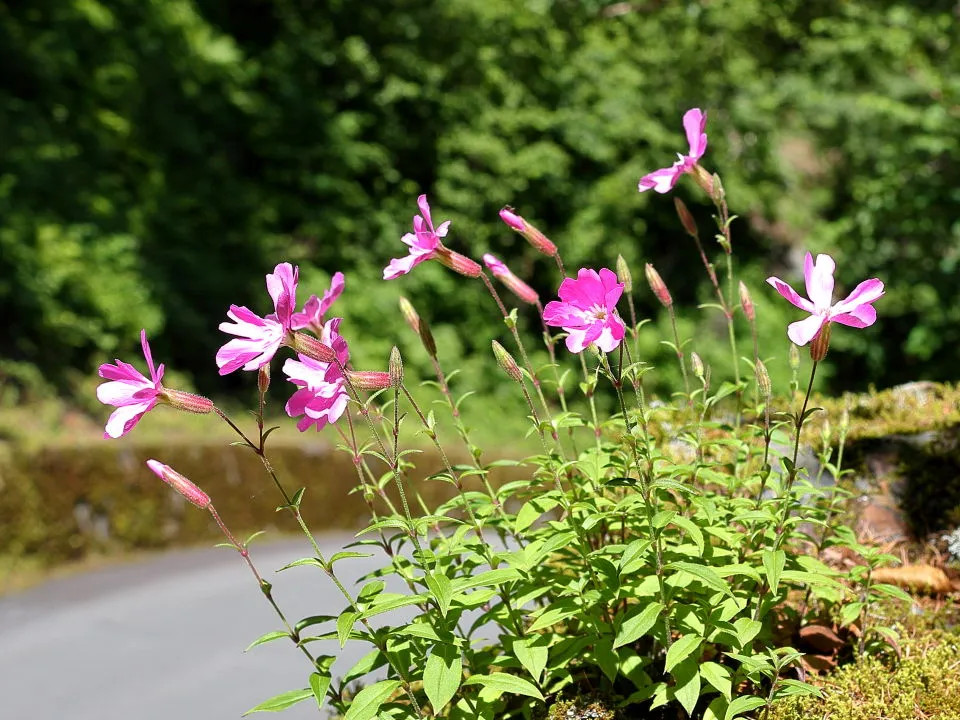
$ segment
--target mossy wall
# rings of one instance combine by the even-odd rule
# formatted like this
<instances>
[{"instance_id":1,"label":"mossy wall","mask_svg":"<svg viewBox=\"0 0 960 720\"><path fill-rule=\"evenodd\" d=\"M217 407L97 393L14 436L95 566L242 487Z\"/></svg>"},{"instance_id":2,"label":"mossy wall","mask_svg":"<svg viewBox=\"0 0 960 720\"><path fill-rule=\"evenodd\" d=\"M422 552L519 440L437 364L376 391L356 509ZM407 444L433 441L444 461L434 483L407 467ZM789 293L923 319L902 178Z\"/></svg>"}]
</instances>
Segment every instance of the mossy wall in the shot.
<instances>
[{"instance_id":1,"label":"mossy wall","mask_svg":"<svg viewBox=\"0 0 960 720\"><path fill-rule=\"evenodd\" d=\"M261 529L290 533L297 531L288 513L275 511L283 499L256 456L246 448L200 443L158 447L128 443L105 442L91 445L6 451L0 461L0 553L22 556L39 556L51 564L78 559L91 553L158 548L215 541L221 535L210 515L189 504L147 469L144 461L153 457L166 458L179 471L207 492L227 526L238 536ZM316 451L307 447L275 445L269 451L270 460L289 493L305 485L301 511L315 533L330 529L358 529L370 519L362 493L352 492L359 482L350 455L332 448ZM411 479L430 504L450 497L450 486L439 482L423 482L423 478L441 469L436 458L426 454L417 456L418 467Z\"/></svg>"}]
</instances>

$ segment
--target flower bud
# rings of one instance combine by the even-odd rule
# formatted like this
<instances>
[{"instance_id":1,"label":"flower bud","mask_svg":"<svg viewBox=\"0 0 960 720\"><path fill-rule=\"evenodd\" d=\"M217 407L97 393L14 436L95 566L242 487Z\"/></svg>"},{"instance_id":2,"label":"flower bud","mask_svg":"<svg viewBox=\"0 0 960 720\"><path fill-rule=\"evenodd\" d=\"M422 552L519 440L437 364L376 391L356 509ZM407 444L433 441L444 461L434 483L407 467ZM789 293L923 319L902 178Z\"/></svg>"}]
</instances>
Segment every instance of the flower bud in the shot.
<instances>
[{"instance_id":1,"label":"flower bud","mask_svg":"<svg viewBox=\"0 0 960 720\"><path fill-rule=\"evenodd\" d=\"M696 239L698 238L698 231L696 223L692 215L683 201L678 197L674 196L674 202L677 213L683 227L690 236Z\"/></svg>"},{"instance_id":2,"label":"flower bud","mask_svg":"<svg viewBox=\"0 0 960 720\"><path fill-rule=\"evenodd\" d=\"M164 387L160 395L163 400L176 409L198 414L207 414L213 410L214 406L212 401L204 397L195 394L167 388Z\"/></svg>"},{"instance_id":3,"label":"flower bud","mask_svg":"<svg viewBox=\"0 0 960 720\"><path fill-rule=\"evenodd\" d=\"M704 381L705 373L704 363L698 353L692 351L691 356L691 363L695 377L702 382Z\"/></svg>"},{"instance_id":4,"label":"flower bud","mask_svg":"<svg viewBox=\"0 0 960 720\"><path fill-rule=\"evenodd\" d=\"M352 371L348 370L346 374L350 382L355 389L367 391L375 391L384 389L392 386L392 381L390 373L381 371Z\"/></svg>"},{"instance_id":5,"label":"flower bud","mask_svg":"<svg viewBox=\"0 0 960 720\"><path fill-rule=\"evenodd\" d=\"M388 365L390 386L398 388L403 384L404 372L402 358L398 348L395 345L391 350Z\"/></svg>"},{"instance_id":6,"label":"flower bud","mask_svg":"<svg viewBox=\"0 0 960 720\"><path fill-rule=\"evenodd\" d=\"M440 262L450 269L464 276L472 278L476 278L480 277L482 270L481 266L471 259L461 254L445 248L439 248L437 258Z\"/></svg>"},{"instance_id":7,"label":"flower bud","mask_svg":"<svg viewBox=\"0 0 960 720\"><path fill-rule=\"evenodd\" d=\"M756 380L758 388L765 401L769 401L772 391L771 381L767 369L762 361L758 359L754 367Z\"/></svg>"},{"instance_id":8,"label":"flower bud","mask_svg":"<svg viewBox=\"0 0 960 720\"><path fill-rule=\"evenodd\" d=\"M406 298L401 297L399 302L401 311L405 320L414 332L419 336L424 347L432 358L437 358L437 347L429 325L425 319L421 318L412 305Z\"/></svg>"},{"instance_id":9,"label":"flower bud","mask_svg":"<svg viewBox=\"0 0 960 720\"><path fill-rule=\"evenodd\" d=\"M800 361L799 348L791 343L788 354L788 363L789 367L794 374L799 371Z\"/></svg>"},{"instance_id":10,"label":"flower bud","mask_svg":"<svg viewBox=\"0 0 960 720\"><path fill-rule=\"evenodd\" d=\"M157 476L195 506L201 509L207 509L211 504L211 499L191 481L170 467L150 458L146 463L150 470L154 472Z\"/></svg>"},{"instance_id":11,"label":"flower bud","mask_svg":"<svg viewBox=\"0 0 960 720\"><path fill-rule=\"evenodd\" d=\"M269 388L271 379L270 368L270 364L268 363L260 368L258 372L258 390L261 395L266 394Z\"/></svg>"},{"instance_id":12,"label":"flower bud","mask_svg":"<svg viewBox=\"0 0 960 720\"><path fill-rule=\"evenodd\" d=\"M483 257L484 263L498 279L520 299L524 302L535 305L539 303L539 296L529 285L512 273L506 265L492 254L487 253Z\"/></svg>"},{"instance_id":13,"label":"flower bud","mask_svg":"<svg viewBox=\"0 0 960 720\"><path fill-rule=\"evenodd\" d=\"M557 250L556 245L549 240L542 232L523 218L515 213L511 207L507 206L500 211L500 218L510 227L524 236L531 245L540 252L548 256L553 257L557 255Z\"/></svg>"},{"instance_id":14,"label":"flower bud","mask_svg":"<svg viewBox=\"0 0 960 720\"><path fill-rule=\"evenodd\" d=\"M755 308L747 286L741 280L739 283L739 293L741 306L746 317L751 323L755 321Z\"/></svg>"},{"instance_id":15,"label":"flower bud","mask_svg":"<svg viewBox=\"0 0 960 720\"><path fill-rule=\"evenodd\" d=\"M647 280L653 292L664 307L669 308L672 306L672 298L664 282L659 274L651 264L647 263L645 266L645 272Z\"/></svg>"},{"instance_id":16,"label":"flower bud","mask_svg":"<svg viewBox=\"0 0 960 720\"><path fill-rule=\"evenodd\" d=\"M517 382L522 382L523 376L518 364L511 354L497 341L492 341L492 347L497 363L511 379Z\"/></svg>"},{"instance_id":17,"label":"flower bud","mask_svg":"<svg viewBox=\"0 0 960 720\"><path fill-rule=\"evenodd\" d=\"M299 353L318 361L327 363L336 362L337 356L335 352L331 347L308 335L300 332L295 332L292 346L295 352Z\"/></svg>"},{"instance_id":18,"label":"flower bud","mask_svg":"<svg viewBox=\"0 0 960 720\"><path fill-rule=\"evenodd\" d=\"M624 285L624 293L628 294L632 292L632 276L629 267L622 255L618 255L616 262L616 272L618 281Z\"/></svg>"},{"instance_id":19,"label":"flower bud","mask_svg":"<svg viewBox=\"0 0 960 720\"><path fill-rule=\"evenodd\" d=\"M810 351L811 359L815 362L819 362L823 360L827 353L829 346L831 330L831 322L825 322L821 328L820 332L814 337L810 344Z\"/></svg>"}]
</instances>

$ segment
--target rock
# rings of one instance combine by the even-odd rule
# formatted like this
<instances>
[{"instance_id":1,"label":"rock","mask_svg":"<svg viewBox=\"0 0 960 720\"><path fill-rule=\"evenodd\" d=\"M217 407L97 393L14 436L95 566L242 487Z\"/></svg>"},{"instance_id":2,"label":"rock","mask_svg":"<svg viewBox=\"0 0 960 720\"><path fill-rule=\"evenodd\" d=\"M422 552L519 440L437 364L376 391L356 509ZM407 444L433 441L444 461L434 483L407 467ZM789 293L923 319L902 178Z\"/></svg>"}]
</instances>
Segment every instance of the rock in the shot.
<instances>
[{"instance_id":1,"label":"rock","mask_svg":"<svg viewBox=\"0 0 960 720\"><path fill-rule=\"evenodd\" d=\"M953 584L942 569L930 565L920 564L893 568L879 568L873 572L872 577L875 582L892 584L898 587L915 592L921 592L933 594L946 594L953 591Z\"/></svg>"}]
</instances>

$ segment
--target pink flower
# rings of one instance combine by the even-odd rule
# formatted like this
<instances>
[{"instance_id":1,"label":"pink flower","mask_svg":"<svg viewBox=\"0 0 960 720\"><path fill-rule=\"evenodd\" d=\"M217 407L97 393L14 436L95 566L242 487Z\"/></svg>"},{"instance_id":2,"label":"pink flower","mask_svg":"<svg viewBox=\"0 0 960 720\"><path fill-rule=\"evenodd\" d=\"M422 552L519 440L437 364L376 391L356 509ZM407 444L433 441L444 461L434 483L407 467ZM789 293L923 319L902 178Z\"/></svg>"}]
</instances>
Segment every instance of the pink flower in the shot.
<instances>
[{"instance_id":1,"label":"pink flower","mask_svg":"<svg viewBox=\"0 0 960 720\"><path fill-rule=\"evenodd\" d=\"M539 296L530 286L511 272L507 266L494 255L487 253L482 258L486 266L492 273L496 277L521 300L530 304L537 304L539 301Z\"/></svg>"},{"instance_id":2,"label":"pink flower","mask_svg":"<svg viewBox=\"0 0 960 720\"><path fill-rule=\"evenodd\" d=\"M411 271L413 267L427 260L436 257L443 248L441 238L445 237L451 221L444 221L439 227L435 229L431 218L429 205L425 194L419 196L418 203L421 213L413 218L414 233L407 233L400 239L411 248L407 257L392 260L384 270L383 275L384 280L394 279Z\"/></svg>"},{"instance_id":3,"label":"pink flower","mask_svg":"<svg viewBox=\"0 0 960 720\"><path fill-rule=\"evenodd\" d=\"M570 278L564 279L559 289L560 301L550 301L544 309L543 317L547 325L561 327L567 331L566 346L571 352L580 353L593 342L603 351L610 352L619 345L625 334L625 324L616 313L616 307L624 288L623 283L618 282L615 273L606 268L596 271L584 268L579 270L576 281Z\"/></svg>"},{"instance_id":4,"label":"pink flower","mask_svg":"<svg viewBox=\"0 0 960 720\"><path fill-rule=\"evenodd\" d=\"M823 254L818 255L815 264L812 255L808 252L805 257L804 272L806 290L809 300L800 296L788 284L776 277L769 277L766 281L793 305L811 314L809 318L789 324L787 333L790 340L798 346L805 345L816 337L825 325L834 322L857 328L868 327L876 321L876 312L871 303L884 295L884 283L875 278L863 281L842 301L832 305L835 263L830 256Z\"/></svg>"},{"instance_id":5,"label":"pink flower","mask_svg":"<svg viewBox=\"0 0 960 720\"><path fill-rule=\"evenodd\" d=\"M150 348L146 338L145 330L141 330L141 344L150 374L149 380L131 365L118 359L113 364L102 364L98 371L99 376L110 381L102 384L97 388L97 397L102 403L118 407L110 416L105 427L104 437L116 439L126 434L139 422L143 415L152 409L162 397L164 389L161 383L164 371L163 363L155 369Z\"/></svg>"},{"instance_id":6,"label":"pink flower","mask_svg":"<svg viewBox=\"0 0 960 720\"><path fill-rule=\"evenodd\" d=\"M641 193L651 188L661 194L669 192L675 185L682 174L692 172L707 149L707 137L705 133L706 114L697 108L686 111L683 117L683 123L689 146L689 155L678 154L679 159L670 167L659 169L641 178L638 188Z\"/></svg>"},{"instance_id":7,"label":"pink flower","mask_svg":"<svg viewBox=\"0 0 960 720\"><path fill-rule=\"evenodd\" d=\"M349 400L344 377L337 363L325 363L300 354L299 360L287 359L282 370L298 388L286 403L285 410L290 417L304 416L298 420L297 427L302 432L315 425L318 430L339 419L345 410ZM346 342L337 332L342 318L333 318L325 323L320 335L321 342L333 348L342 367L349 361L349 352Z\"/></svg>"},{"instance_id":8,"label":"pink flower","mask_svg":"<svg viewBox=\"0 0 960 720\"><path fill-rule=\"evenodd\" d=\"M336 271L331 280L330 288L324 292L322 299L312 294L305 304L303 312L293 314L291 325L295 331L306 327L312 330L317 335L321 334L324 323L324 315L336 299L343 293L345 282L343 273Z\"/></svg>"},{"instance_id":9,"label":"pink flower","mask_svg":"<svg viewBox=\"0 0 960 720\"><path fill-rule=\"evenodd\" d=\"M273 273L266 276L267 289L274 302L275 313L262 318L243 306L231 305L228 316L234 323L220 323L219 330L238 337L222 346L215 356L220 375L225 375L242 368L249 371L256 370L268 363L293 332L293 320L296 303L296 292L298 280L298 269L289 263L281 263L276 266Z\"/></svg>"}]
</instances>

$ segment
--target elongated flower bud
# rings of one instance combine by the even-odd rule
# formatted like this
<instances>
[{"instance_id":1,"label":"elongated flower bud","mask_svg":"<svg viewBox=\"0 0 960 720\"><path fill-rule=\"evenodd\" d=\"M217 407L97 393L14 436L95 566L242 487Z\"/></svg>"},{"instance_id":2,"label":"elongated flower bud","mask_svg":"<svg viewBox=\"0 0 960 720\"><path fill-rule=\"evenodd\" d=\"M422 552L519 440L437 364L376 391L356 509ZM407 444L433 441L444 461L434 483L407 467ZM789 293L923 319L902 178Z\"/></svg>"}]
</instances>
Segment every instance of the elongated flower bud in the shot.
<instances>
[{"instance_id":1,"label":"elongated flower bud","mask_svg":"<svg viewBox=\"0 0 960 720\"><path fill-rule=\"evenodd\" d=\"M411 328L420 338L425 349L432 358L437 358L437 347L428 322L419 315L409 301L405 298L401 297L399 302L401 311L406 322Z\"/></svg>"},{"instance_id":2,"label":"elongated flower bud","mask_svg":"<svg viewBox=\"0 0 960 720\"><path fill-rule=\"evenodd\" d=\"M266 394L269 388L271 379L270 368L270 364L268 363L260 368L258 372L258 390L261 395Z\"/></svg>"},{"instance_id":3,"label":"elongated flower bud","mask_svg":"<svg viewBox=\"0 0 960 720\"><path fill-rule=\"evenodd\" d=\"M492 274L496 277L522 301L534 305L539 302L539 296L530 286L511 272L507 266L494 255L487 253L482 258L487 268L491 270Z\"/></svg>"},{"instance_id":4,"label":"elongated flower bud","mask_svg":"<svg viewBox=\"0 0 960 720\"><path fill-rule=\"evenodd\" d=\"M328 363L335 362L337 358L335 351L329 346L321 342L315 338L306 334L299 332L295 332L292 346L295 352L299 353L318 361Z\"/></svg>"},{"instance_id":5,"label":"elongated flower bud","mask_svg":"<svg viewBox=\"0 0 960 720\"><path fill-rule=\"evenodd\" d=\"M826 355L829 348L831 329L831 322L825 322L820 331L813 339L810 344L810 351L811 359L815 362L819 362L823 360Z\"/></svg>"},{"instance_id":6,"label":"elongated flower bud","mask_svg":"<svg viewBox=\"0 0 960 720\"><path fill-rule=\"evenodd\" d=\"M210 508L211 500L208 495L187 478L163 463L150 459L146 463L150 470L154 472L157 476L195 506L201 509Z\"/></svg>"},{"instance_id":7,"label":"elongated flower bud","mask_svg":"<svg viewBox=\"0 0 960 720\"><path fill-rule=\"evenodd\" d=\"M683 201L678 197L674 196L674 202L677 213L683 227L688 234L693 238L698 239L698 231L696 223L691 213Z\"/></svg>"},{"instance_id":8,"label":"elongated flower bud","mask_svg":"<svg viewBox=\"0 0 960 720\"><path fill-rule=\"evenodd\" d=\"M769 401L772 391L771 381L767 369L762 361L758 359L755 365L755 376L758 388L765 401Z\"/></svg>"},{"instance_id":9,"label":"elongated flower bud","mask_svg":"<svg viewBox=\"0 0 960 720\"><path fill-rule=\"evenodd\" d=\"M389 372L377 371L352 371L348 370L346 374L353 387L359 390L370 391L375 391L387 388L393 386Z\"/></svg>"},{"instance_id":10,"label":"elongated flower bud","mask_svg":"<svg viewBox=\"0 0 960 720\"><path fill-rule=\"evenodd\" d=\"M398 348L395 345L391 350L388 364L390 385L397 388L401 386L403 382L404 372L402 358Z\"/></svg>"},{"instance_id":11,"label":"elongated flower bud","mask_svg":"<svg viewBox=\"0 0 960 720\"><path fill-rule=\"evenodd\" d=\"M497 341L492 341L492 347L497 363L511 379L517 382L522 382L523 376L518 364L511 354Z\"/></svg>"},{"instance_id":12,"label":"elongated flower bud","mask_svg":"<svg viewBox=\"0 0 960 720\"><path fill-rule=\"evenodd\" d=\"M531 245L540 252L548 256L553 257L557 255L557 247L538 229L513 211L513 208L506 206L500 212L501 219L510 227L524 236Z\"/></svg>"},{"instance_id":13,"label":"elongated flower bud","mask_svg":"<svg viewBox=\"0 0 960 720\"><path fill-rule=\"evenodd\" d=\"M616 262L616 272L618 281L624 285L624 293L628 294L632 292L632 275L626 262L622 255L618 255Z\"/></svg>"},{"instance_id":14,"label":"elongated flower bud","mask_svg":"<svg viewBox=\"0 0 960 720\"><path fill-rule=\"evenodd\" d=\"M450 269L464 276L472 278L480 277L482 270L481 266L471 259L461 254L446 248L438 249L437 259L444 265Z\"/></svg>"},{"instance_id":15,"label":"elongated flower bud","mask_svg":"<svg viewBox=\"0 0 960 720\"><path fill-rule=\"evenodd\" d=\"M747 286L741 280L739 283L739 293L741 306L747 319L751 322L755 322L755 308Z\"/></svg>"},{"instance_id":16,"label":"elongated flower bud","mask_svg":"<svg viewBox=\"0 0 960 720\"><path fill-rule=\"evenodd\" d=\"M695 377L702 382L704 381L705 373L704 363L698 353L692 351L691 356L691 363Z\"/></svg>"},{"instance_id":17,"label":"elongated flower bud","mask_svg":"<svg viewBox=\"0 0 960 720\"><path fill-rule=\"evenodd\" d=\"M164 388L160 394L163 400L176 409L198 414L206 414L212 411L214 407L213 402L205 397L191 393L167 388Z\"/></svg>"},{"instance_id":18,"label":"elongated flower bud","mask_svg":"<svg viewBox=\"0 0 960 720\"><path fill-rule=\"evenodd\" d=\"M662 278L656 270L650 263L645 264L645 272L647 280L652 290L659 301L667 308L672 307L672 298Z\"/></svg>"}]
</instances>

